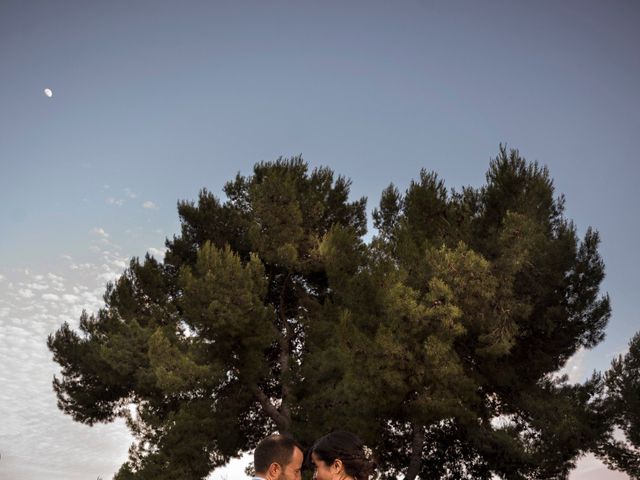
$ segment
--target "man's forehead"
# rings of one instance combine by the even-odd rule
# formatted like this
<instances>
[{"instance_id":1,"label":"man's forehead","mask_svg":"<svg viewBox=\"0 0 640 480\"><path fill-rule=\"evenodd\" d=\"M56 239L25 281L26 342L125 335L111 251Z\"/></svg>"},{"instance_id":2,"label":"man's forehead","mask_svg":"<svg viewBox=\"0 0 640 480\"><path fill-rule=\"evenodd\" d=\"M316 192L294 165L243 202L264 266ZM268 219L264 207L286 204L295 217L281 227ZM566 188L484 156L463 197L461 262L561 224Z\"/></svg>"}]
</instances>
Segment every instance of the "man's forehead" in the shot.
<instances>
[{"instance_id":1,"label":"man's forehead","mask_svg":"<svg viewBox=\"0 0 640 480\"><path fill-rule=\"evenodd\" d=\"M301 464L304 459L304 454L302 450L296 446L295 448L294 446L294 451L292 456L291 463L299 463Z\"/></svg>"}]
</instances>

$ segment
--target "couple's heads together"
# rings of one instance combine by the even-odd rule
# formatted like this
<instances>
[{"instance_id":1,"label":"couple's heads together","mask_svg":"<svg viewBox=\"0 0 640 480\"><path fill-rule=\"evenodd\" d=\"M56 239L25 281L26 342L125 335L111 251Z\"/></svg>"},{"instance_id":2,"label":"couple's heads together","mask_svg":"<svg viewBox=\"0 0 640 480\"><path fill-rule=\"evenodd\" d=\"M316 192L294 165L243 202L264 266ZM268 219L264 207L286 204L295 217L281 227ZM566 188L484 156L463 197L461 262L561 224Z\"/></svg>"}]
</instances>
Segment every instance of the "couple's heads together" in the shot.
<instances>
[{"instance_id":1,"label":"couple's heads together","mask_svg":"<svg viewBox=\"0 0 640 480\"><path fill-rule=\"evenodd\" d=\"M335 431L317 440L307 453L307 459L314 472L314 479L319 480L368 480L373 473L374 465L370 457L370 453L359 438L348 432ZM254 455L254 464L256 475L267 480L300 480L302 468L305 458L302 447L290 437L282 435L271 435L260 442L256 448Z\"/></svg>"}]
</instances>

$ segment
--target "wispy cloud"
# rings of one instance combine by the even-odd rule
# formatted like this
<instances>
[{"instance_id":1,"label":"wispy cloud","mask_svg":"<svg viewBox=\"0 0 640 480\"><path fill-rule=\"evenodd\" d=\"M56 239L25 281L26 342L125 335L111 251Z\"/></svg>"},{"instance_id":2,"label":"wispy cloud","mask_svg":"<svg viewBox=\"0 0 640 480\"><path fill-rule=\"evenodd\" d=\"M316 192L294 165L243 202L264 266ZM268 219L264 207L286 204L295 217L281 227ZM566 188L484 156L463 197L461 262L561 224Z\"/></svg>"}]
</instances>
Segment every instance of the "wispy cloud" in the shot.
<instances>
[{"instance_id":1,"label":"wispy cloud","mask_svg":"<svg viewBox=\"0 0 640 480\"><path fill-rule=\"evenodd\" d=\"M112 197L108 197L106 200L106 203L110 205L120 206L124 205L125 201L124 199Z\"/></svg>"},{"instance_id":2,"label":"wispy cloud","mask_svg":"<svg viewBox=\"0 0 640 480\"><path fill-rule=\"evenodd\" d=\"M83 259L82 268L73 269L74 262L64 262L60 270L46 271L15 270L4 272L7 284L15 287L0 289L0 396L0 409L3 413L2 422L2 470L7 478L44 478L72 480L102 476L107 479L125 459L131 438L122 422L91 427L74 422L58 410L50 381L59 370L46 346L46 337L67 320L75 329L82 310L95 312L104 305L105 277L114 278L121 273L127 259L122 257L113 246L109 245ZM101 236L107 235L103 229L96 229L95 234Z\"/></svg>"},{"instance_id":3,"label":"wispy cloud","mask_svg":"<svg viewBox=\"0 0 640 480\"><path fill-rule=\"evenodd\" d=\"M130 188L127 187L122 190L120 195L116 195L113 191L112 195L106 198L106 203L110 205L118 206L119 207L124 205L127 201L132 200L138 198L139 195ZM110 190L109 186L105 184L104 189L106 190Z\"/></svg>"},{"instance_id":4,"label":"wispy cloud","mask_svg":"<svg viewBox=\"0 0 640 480\"><path fill-rule=\"evenodd\" d=\"M102 238L109 238L109 235L104 229L100 227L95 227L97 228L92 229L90 233L91 233L98 236Z\"/></svg>"},{"instance_id":5,"label":"wispy cloud","mask_svg":"<svg viewBox=\"0 0 640 480\"><path fill-rule=\"evenodd\" d=\"M160 248L151 247L147 249L148 253L155 257L157 258L155 259L162 260L164 257L166 252L166 248L158 249Z\"/></svg>"},{"instance_id":6,"label":"wispy cloud","mask_svg":"<svg viewBox=\"0 0 640 480\"><path fill-rule=\"evenodd\" d=\"M143 208L148 209L155 209L157 208L155 204L151 201L145 201L142 205Z\"/></svg>"},{"instance_id":7,"label":"wispy cloud","mask_svg":"<svg viewBox=\"0 0 640 480\"><path fill-rule=\"evenodd\" d=\"M23 289L19 289L18 291L18 294L23 298L28 299L34 297L35 293L34 295L33 291L27 288Z\"/></svg>"},{"instance_id":8,"label":"wispy cloud","mask_svg":"<svg viewBox=\"0 0 640 480\"><path fill-rule=\"evenodd\" d=\"M68 303L73 304L79 301L79 297L75 295L71 294L66 294L62 295L62 297L63 300Z\"/></svg>"},{"instance_id":9,"label":"wispy cloud","mask_svg":"<svg viewBox=\"0 0 640 480\"><path fill-rule=\"evenodd\" d=\"M131 199L134 199L138 197L138 194L134 192L129 188L125 188L124 191L126 196Z\"/></svg>"}]
</instances>

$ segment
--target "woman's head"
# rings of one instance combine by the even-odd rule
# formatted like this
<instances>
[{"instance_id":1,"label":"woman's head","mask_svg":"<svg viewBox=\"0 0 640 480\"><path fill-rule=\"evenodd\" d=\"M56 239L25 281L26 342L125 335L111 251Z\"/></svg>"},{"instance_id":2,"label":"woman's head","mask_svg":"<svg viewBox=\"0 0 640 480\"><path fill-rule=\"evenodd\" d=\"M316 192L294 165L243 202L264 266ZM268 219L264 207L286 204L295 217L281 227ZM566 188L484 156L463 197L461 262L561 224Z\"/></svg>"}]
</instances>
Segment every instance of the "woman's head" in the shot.
<instances>
[{"instance_id":1,"label":"woman's head","mask_svg":"<svg viewBox=\"0 0 640 480\"><path fill-rule=\"evenodd\" d=\"M374 464L371 459L371 454L358 437L350 433L342 431L335 431L324 436L317 440L310 451L310 459L314 466L315 470L314 478L318 480L332 480L342 478L346 475L356 480L368 480L374 470Z\"/></svg>"}]
</instances>

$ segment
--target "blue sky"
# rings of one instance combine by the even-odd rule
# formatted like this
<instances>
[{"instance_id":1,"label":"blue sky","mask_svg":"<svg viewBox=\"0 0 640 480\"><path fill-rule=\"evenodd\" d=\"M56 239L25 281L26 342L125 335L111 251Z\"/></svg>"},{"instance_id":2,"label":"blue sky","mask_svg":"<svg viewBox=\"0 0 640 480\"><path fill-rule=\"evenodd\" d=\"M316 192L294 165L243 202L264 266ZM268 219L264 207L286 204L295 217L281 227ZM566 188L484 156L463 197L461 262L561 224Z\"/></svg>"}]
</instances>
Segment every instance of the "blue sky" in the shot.
<instances>
[{"instance_id":1,"label":"blue sky","mask_svg":"<svg viewBox=\"0 0 640 480\"><path fill-rule=\"evenodd\" d=\"M369 211L376 206L381 190L391 182L404 189L422 168L437 171L449 187L479 186L500 142L549 167L557 188L567 199L567 214L583 233L589 224L600 231L607 276L602 288L612 296L613 314L604 344L573 359L566 369L577 382L596 369L603 370L640 327L637 295L640 254L636 246L640 225L638 194L640 132L640 5L631 1L484 1L321 2L301 1L152 1L2 1L0 5L0 276L0 379L9 388L0 395L0 411L9 411L9 429L0 432L1 464L28 480L42 477L38 469L47 469L50 478L109 477L126 453L128 438L121 425L93 428L77 425L57 411L49 382L56 368L44 346L45 337L65 320L76 323L79 309L98 309L105 281L118 275L128 259L150 250L161 255L164 238L177 232L176 200L195 198L202 186L216 192L239 171L247 175L255 162L300 154L313 166L326 165L353 179L353 197L367 196ZM588 458L572 478L626 478L600 471ZM52 99L42 94L45 87L54 90Z\"/></svg>"}]
</instances>

